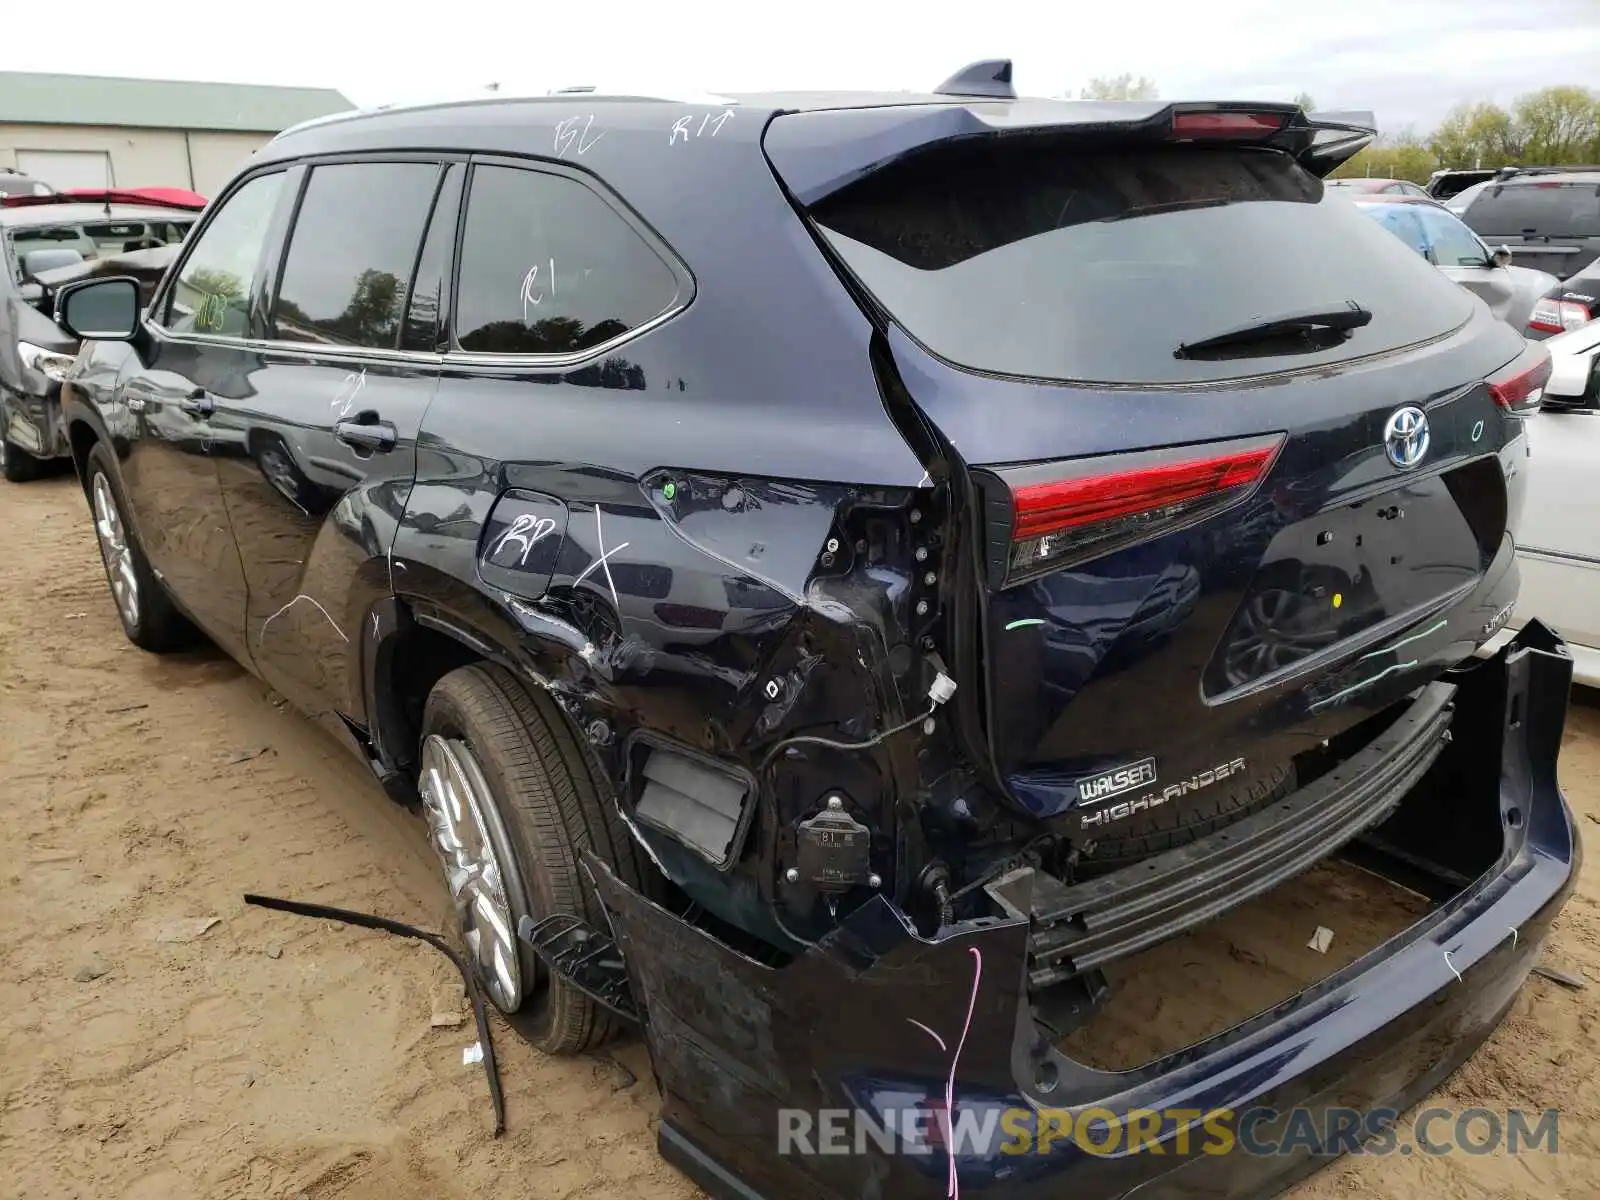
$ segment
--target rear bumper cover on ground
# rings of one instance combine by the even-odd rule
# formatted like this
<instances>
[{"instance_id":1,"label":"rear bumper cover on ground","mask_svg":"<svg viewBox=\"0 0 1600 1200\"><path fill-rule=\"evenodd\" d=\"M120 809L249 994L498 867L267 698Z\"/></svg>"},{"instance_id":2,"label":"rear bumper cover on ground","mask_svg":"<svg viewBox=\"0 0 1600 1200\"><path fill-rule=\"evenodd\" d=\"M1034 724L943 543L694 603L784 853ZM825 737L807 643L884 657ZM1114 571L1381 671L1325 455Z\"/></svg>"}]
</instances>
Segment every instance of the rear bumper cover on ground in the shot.
<instances>
[{"instance_id":1,"label":"rear bumper cover on ground","mask_svg":"<svg viewBox=\"0 0 1600 1200\"><path fill-rule=\"evenodd\" d=\"M1476 812L1479 844L1498 818L1500 840L1486 852L1491 864L1409 930L1296 997L1218 1036L1134 1071L1111 1074L1067 1060L1040 1035L1028 1002L1028 921L1018 918L959 924L934 941L918 937L888 899L878 898L846 918L836 932L780 970L759 965L637 894L592 861L640 1007L662 1096L660 1151L716 1197L981 1195L1011 1197L1271 1196L1329 1159L1304 1147L1277 1154L1226 1153L1178 1152L1177 1123L1162 1122L1163 1152L1092 1153L1067 1138L1021 1152L1007 1135L1030 1110L1195 1111L1405 1109L1433 1089L1486 1039L1516 996L1577 876L1581 845L1555 777L1572 667L1558 639L1534 622L1497 655L1457 674L1455 738L1417 788L1451 813ZM947 1154L946 1098L956 1121L954 1170ZM994 1137L980 1136L989 1112L1005 1116ZM1419 800L1411 818L1430 818ZM805 1127L810 1139L782 1138Z\"/></svg>"}]
</instances>

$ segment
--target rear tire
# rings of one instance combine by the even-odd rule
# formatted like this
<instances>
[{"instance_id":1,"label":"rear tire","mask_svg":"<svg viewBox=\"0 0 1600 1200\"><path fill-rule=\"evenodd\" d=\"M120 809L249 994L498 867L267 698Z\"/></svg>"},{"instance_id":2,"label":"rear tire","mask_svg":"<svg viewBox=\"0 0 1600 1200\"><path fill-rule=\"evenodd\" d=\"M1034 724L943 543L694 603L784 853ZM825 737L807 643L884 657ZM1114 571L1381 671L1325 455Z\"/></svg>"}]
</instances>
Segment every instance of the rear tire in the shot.
<instances>
[{"instance_id":1,"label":"rear tire","mask_svg":"<svg viewBox=\"0 0 1600 1200\"><path fill-rule=\"evenodd\" d=\"M42 461L17 447L8 441L0 440L0 472L8 482L18 483L32 481L43 473L45 465Z\"/></svg>"},{"instance_id":2,"label":"rear tire","mask_svg":"<svg viewBox=\"0 0 1600 1200\"><path fill-rule=\"evenodd\" d=\"M551 975L514 933L523 914L538 919L560 912L582 917L592 928L607 929L606 916L579 862L579 850L592 850L626 882L638 886L639 870L631 837L597 782L599 775L563 713L543 692L532 691L501 666L482 663L453 670L437 683L427 699L423 721L421 792L433 847L440 857L461 917L460 936L489 996L519 1031L538 1048L551 1055L575 1054L600 1044L616 1033L618 1019L579 991ZM476 776L482 792L466 807L482 819L450 829L441 787L458 766L468 782ZM495 957L498 920L509 916L515 975L509 979ZM495 855L493 866L473 866L481 841ZM430 775L443 761L450 769Z\"/></svg>"},{"instance_id":3,"label":"rear tire","mask_svg":"<svg viewBox=\"0 0 1600 1200\"><path fill-rule=\"evenodd\" d=\"M134 529L125 518L128 508L120 488L111 455L104 442L97 442L86 457L85 477L93 524L114 605L128 639L140 648L153 653L165 653L186 647L196 640L196 629L177 609L166 590L149 565Z\"/></svg>"}]
</instances>

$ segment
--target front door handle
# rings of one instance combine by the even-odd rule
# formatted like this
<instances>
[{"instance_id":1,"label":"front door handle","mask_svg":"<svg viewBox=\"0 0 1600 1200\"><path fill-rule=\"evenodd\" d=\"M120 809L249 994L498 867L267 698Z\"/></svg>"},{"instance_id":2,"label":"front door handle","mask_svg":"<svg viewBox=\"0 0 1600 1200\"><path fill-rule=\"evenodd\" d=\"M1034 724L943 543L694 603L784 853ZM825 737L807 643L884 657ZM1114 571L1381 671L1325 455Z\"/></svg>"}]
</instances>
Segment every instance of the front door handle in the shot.
<instances>
[{"instance_id":1,"label":"front door handle","mask_svg":"<svg viewBox=\"0 0 1600 1200\"><path fill-rule=\"evenodd\" d=\"M356 449L366 451L388 451L395 446L397 439L395 427L389 422L372 419L367 421L355 420L341 420L335 425L334 432L338 440Z\"/></svg>"},{"instance_id":2,"label":"front door handle","mask_svg":"<svg viewBox=\"0 0 1600 1200\"><path fill-rule=\"evenodd\" d=\"M188 415L199 417L208 417L214 413L215 409L214 401L208 392L198 388L179 401L179 408Z\"/></svg>"}]
</instances>

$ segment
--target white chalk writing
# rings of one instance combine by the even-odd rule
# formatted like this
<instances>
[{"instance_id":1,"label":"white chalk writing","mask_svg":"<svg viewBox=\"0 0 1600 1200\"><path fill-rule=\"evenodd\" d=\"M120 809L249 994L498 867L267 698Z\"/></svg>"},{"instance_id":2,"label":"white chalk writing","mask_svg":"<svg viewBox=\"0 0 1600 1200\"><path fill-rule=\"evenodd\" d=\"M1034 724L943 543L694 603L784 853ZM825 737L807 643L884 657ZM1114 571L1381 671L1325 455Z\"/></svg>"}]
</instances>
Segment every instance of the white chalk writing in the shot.
<instances>
[{"instance_id":1,"label":"white chalk writing","mask_svg":"<svg viewBox=\"0 0 1600 1200\"><path fill-rule=\"evenodd\" d=\"M595 116L591 114L567 118L556 125L554 135L554 149L556 157L563 158L571 150L580 156L586 153L604 136L605 130L591 133Z\"/></svg>"},{"instance_id":2,"label":"white chalk writing","mask_svg":"<svg viewBox=\"0 0 1600 1200\"><path fill-rule=\"evenodd\" d=\"M530 552L541 540L554 532L556 523L550 517L536 517L531 514L519 514L497 540L489 556L492 561L508 544L514 543L521 548L515 559L518 566L525 566Z\"/></svg>"},{"instance_id":3,"label":"white chalk writing","mask_svg":"<svg viewBox=\"0 0 1600 1200\"><path fill-rule=\"evenodd\" d=\"M359 374L351 371L344 378L329 405L338 420L348 415L354 406L357 398L364 389L366 378L366 369L362 368Z\"/></svg>"},{"instance_id":4,"label":"white chalk writing","mask_svg":"<svg viewBox=\"0 0 1600 1200\"><path fill-rule=\"evenodd\" d=\"M706 136L715 137L727 120L734 116L733 109L728 109L714 116L709 112L702 114L696 123L695 114L686 114L676 119L671 128L669 135L669 145Z\"/></svg>"},{"instance_id":5,"label":"white chalk writing","mask_svg":"<svg viewBox=\"0 0 1600 1200\"><path fill-rule=\"evenodd\" d=\"M532 309L541 304L546 297L539 284L539 275L543 264L533 264L522 278L520 296L525 324L532 324ZM546 278L549 289L549 296L554 296L557 291L554 257L548 260L548 272Z\"/></svg>"}]
</instances>

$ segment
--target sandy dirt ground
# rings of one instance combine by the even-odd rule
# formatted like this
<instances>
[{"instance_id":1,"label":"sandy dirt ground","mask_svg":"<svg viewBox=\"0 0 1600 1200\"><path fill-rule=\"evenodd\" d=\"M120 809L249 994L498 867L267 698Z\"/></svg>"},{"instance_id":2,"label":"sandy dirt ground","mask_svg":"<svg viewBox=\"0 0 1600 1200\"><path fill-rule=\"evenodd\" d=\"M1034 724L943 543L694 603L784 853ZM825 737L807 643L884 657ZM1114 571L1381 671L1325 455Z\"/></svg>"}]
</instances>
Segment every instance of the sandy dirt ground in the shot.
<instances>
[{"instance_id":1,"label":"sandy dirt ground","mask_svg":"<svg viewBox=\"0 0 1600 1200\"><path fill-rule=\"evenodd\" d=\"M699 1193L655 1155L656 1097L641 1044L621 1044L608 1058L543 1059L499 1027L510 1129L496 1141L481 1068L462 1065L472 1025L434 1027L434 1009L458 1004L453 969L431 948L382 934L245 907L246 890L336 904L435 926L442 901L419 825L388 802L361 766L234 664L212 651L159 660L127 645L114 617L80 491L66 477L24 487L0 485L0 1068L0 1195L35 1198L444 1200L509 1196L687 1198ZM1579 992L1531 978L1505 1025L1433 1101L1451 1106L1562 1108L1561 1155L1362 1158L1337 1162L1293 1194L1303 1200L1371 1194L1413 1199L1600 1195L1600 1054L1600 855L1593 855L1545 960L1590 982ZM1600 706L1574 707L1562 762L1563 783L1590 833L1600 820Z\"/></svg>"}]
</instances>

